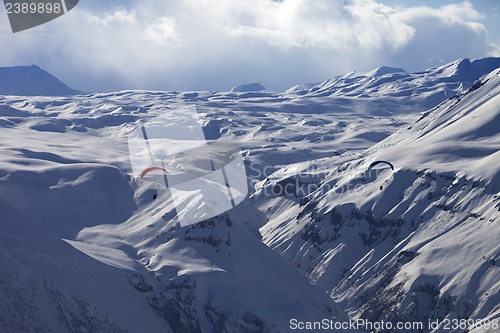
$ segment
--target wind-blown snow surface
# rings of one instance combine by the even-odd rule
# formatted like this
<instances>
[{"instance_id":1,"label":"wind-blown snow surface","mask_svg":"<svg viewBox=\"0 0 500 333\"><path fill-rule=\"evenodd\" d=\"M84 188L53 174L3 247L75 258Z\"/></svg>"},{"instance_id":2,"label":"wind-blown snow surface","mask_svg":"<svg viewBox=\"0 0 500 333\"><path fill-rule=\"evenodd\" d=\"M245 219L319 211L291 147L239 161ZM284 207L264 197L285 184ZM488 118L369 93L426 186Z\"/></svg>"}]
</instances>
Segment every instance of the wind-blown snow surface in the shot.
<instances>
[{"instance_id":1,"label":"wind-blown snow surface","mask_svg":"<svg viewBox=\"0 0 500 333\"><path fill-rule=\"evenodd\" d=\"M290 318L303 321L334 317L347 321L347 315L374 320L420 320L450 318L499 318L498 291L499 134L499 85L498 58L473 61L464 60L420 73L404 73L399 69L381 68L359 76L352 74L317 85L296 87L283 94L258 89L235 89L230 92L160 92L134 91L66 97L0 97L0 329L11 332L49 331L212 332L288 332ZM207 139L229 140L240 145L245 156L252 196L228 213L186 228L174 224L172 200L161 196L153 201L154 188L131 178L126 136L137 124L182 105L197 105ZM366 172L371 162L382 159L393 162L395 171L380 166L376 174ZM286 186L292 193L278 191Z\"/></svg>"}]
</instances>

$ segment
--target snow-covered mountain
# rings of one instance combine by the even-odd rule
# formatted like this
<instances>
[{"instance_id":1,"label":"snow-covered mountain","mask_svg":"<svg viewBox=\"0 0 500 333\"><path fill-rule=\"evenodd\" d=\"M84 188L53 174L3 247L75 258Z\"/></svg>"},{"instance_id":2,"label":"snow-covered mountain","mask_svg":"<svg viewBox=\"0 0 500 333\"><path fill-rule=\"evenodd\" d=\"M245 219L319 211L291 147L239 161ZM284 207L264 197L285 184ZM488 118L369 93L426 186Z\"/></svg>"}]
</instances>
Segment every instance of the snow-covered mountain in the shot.
<instances>
[{"instance_id":1,"label":"snow-covered mountain","mask_svg":"<svg viewBox=\"0 0 500 333\"><path fill-rule=\"evenodd\" d=\"M403 69L383 66L366 73L360 73L352 72L346 75L334 78L305 89L298 87L292 88L288 91L302 95L315 96L347 96L363 98L370 97L403 97L423 95L428 99L432 96L436 99L445 99L459 92L465 92L476 80L500 66L500 58L484 58L475 60L463 59L436 68L432 68L422 72L406 73Z\"/></svg>"},{"instance_id":2,"label":"snow-covered mountain","mask_svg":"<svg viewBox=\"0 0 500 333\"><path fill-rule=\"evenodd\" d=\"M158 92L136 91L56 97L0 95L0 330L12 332L50 331L155 332L290 332L290 320L317 321L326 318L342 322L354 317L377 321L422 321L457 318L499 320L498 266L499 200L499 58L463 60L415 74L385 66L363 74L352 73L317 85L298 86L284 93L241 87L229 92ZM173 109L194 104L198 107L202 129L208 139L232 141L241 147L249 177L250 197L229 212L186 228L176 224L173 200L161 196L149 185L131 178L127 136L136 125ZM391 162L395 170L384 164L369 166L379 160Z\"/></svg>"},{"instance_id":3,"label":"snow-covered mountain","mask_svg":"<svg viewBox=\"0 0 500 333\"><path fill-rule=\"evenodd\" d=\"M422 72L408 73L399 68L381 67L366 73L360 73L352 72L346 75L333 78L321 83L307 86L298 86L288 89L288 93L311 98L314 102L319 103L326 109L340 109L347 104L348 108L362 109L368 113L376 115L387 115L404 112L413 113L417 110L429 109L449 98L470 88L476 80L500 66L500 58L486 58L476 60L462 59L436 68L432 68Z\"/></svg>"},{"instance_id":4,"label":"snow-covered mountain","mask_svg":"<svg viewBox=\"0 0 500 333\"><path fill-rule=\"evenodd\" d=\"M404 126L395 133L362 153L296 164L280 170L264 181L255 195L269 221L261 230L264 242L280 253L311 279L323 287L354 316L372 320L411 321L499 318L498 236L499 232L500 150L500 70L496 69L467 91L424 113L416 122ZM271 189L287 183L294 185L292 195L280 195L269 201L269 193L280 193ZM388 161L394 165L395 171L386 166L375 171L368 166L377 160ZM314 190L299 192L302 184L315 183Z\"/></svg>"},{"instance_id":5,"label":"snow-covered mountain","mask_svg":"<svg viewBox=\"0 0 500 333\"><path fill-rule=\"evenodd\" d=\"M81 92L70 88L58 79L52 75L35 65L30 66L0 67L0 95L36 96L63 96L80 94Z\"/></svg>"}]
</instances>

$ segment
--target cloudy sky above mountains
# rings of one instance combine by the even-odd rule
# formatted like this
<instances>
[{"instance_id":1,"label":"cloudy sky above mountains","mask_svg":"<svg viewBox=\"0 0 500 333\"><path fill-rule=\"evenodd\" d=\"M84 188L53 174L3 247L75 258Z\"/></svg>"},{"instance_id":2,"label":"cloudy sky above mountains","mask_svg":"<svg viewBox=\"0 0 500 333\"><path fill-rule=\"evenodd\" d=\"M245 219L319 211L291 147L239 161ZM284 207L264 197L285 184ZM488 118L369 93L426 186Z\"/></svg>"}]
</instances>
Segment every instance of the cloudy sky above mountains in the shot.
<instances>
[{"instance_id":1,"label":"cloudy sky above mountains","mask_svg":"<svg viewBox=\"0 0 500 333\"><path fill-rule=\"evenodd\" d=\"M500 56L500 2L491 0L473 1L332 0L145 0L140 1L120 0L81 0L79 5L69 13L49 23L20 33L12 34L5 12L0 15L0 66L28 65L36 64L60 78L73 88L86 91L106 91L126 89L185 90L227 90L240 83L260 82L274 90L283 90L298 83L317 82L355 70L369 70L381 65L397 66L412 71L440 65L459 58L470 57Z\"/></svg>"}]
</instances>

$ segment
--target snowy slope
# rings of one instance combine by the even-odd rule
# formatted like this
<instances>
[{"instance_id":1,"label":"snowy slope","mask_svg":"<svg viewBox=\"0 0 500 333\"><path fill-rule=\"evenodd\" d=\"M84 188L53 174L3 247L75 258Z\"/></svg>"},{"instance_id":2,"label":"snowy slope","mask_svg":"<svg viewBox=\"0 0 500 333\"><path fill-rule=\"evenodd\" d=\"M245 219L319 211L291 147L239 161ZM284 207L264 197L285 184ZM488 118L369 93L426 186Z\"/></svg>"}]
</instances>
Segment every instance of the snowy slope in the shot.
<instances>
[{"instance_id":1,"label":"snowy slope","mask_svg":"<svg viewBox=\"0 0 500 333\"><path fill-rule=\"evenodd\" d=\"M160 332L282 332L287 330L289 319L299 313L303 319L347 318L322 289L315 285L259 240L258 229L266 220L250 202L238 206L235 211L187 228L172 224L172 203L161 198L153 201L154 190L134 182L126 172L130 170L126 139L135 121L169 109L172 101L162 101L169 93L124 92L115 94L55 98L43 97L4 97L1 112L0 202L2 211L0 231L5 287L0 295L8 308L12 306L24 310L47 308L47 313L34 314L28 320L12 316L10 311L2 311L0 323L5 330L14 330L18 327L66 332L70 326L76 331L113 330ZM218 125L206 116L204 121L207 134L218 129ZM34 294L11 296L14 291L24 289L33 284ZM17 284L7 283L12 275L25 277Z\"/></svg>"},{"instance_id":2,"label":"snowy slope","mask_svg":"<svg viewBox=\"0 0 500 333\"><path fill-rule=\"evenodd\" d=\"M0 95L38 96L36 95L49 96L62 96L80 94L81 92L70 88L58 79L35 65L30 66L0 67Z\"/></svg>"},{"instance_id":3,"label":"snowy slope","mask_svg":"<svg viewBox=\"0 0 500 333\"><path fill-rule=\"evenodd\" d=\"M283 94L245 85L228 92L163 92L133 91L57 97L0 95L0 328L4 331L26 331L235 332L289 332L289 319L316 320L333 317L347 321L347 315L375 320L423 320L447 317L498 318L498 135L499 79L496 71L475 85L473 81L498 67L498 59L463 60L415 74L384 67L360 75L355 73L317 85L297 87ZM228 140L242 147L252 196L230 212L186 228L175 224L172 201L161 196L153 200L155 189L130 177L127 136L137 124L173 109L194 104L198 107L202 129L208 139ZM379 165L375 174L366 172L371 162L382 159L393 162L395 170Z\"/></svg>"},{"instance_id":4,"label":"snowy slope","mask_svg":"<svg viewBox=\"0 0 500 333\"><path fill-rule=\"evenodd\" d=\"M261 209L270 220L262 229L263 240L316 282L331 292L331 296L349 309L352 316L378 320L382 319L396 321L459 319L499 318L499 300L498 261L500 254L498 246L499 223L500 161L500 108L500 72L497 68L466 92L423 114L415 123L405 126L389 137L360 154L315 162L321 168L311 171L311 163L304 163L280 170L264 182L255 195ZM264 193L287 182L297 187L306 182L317 183L312 191L279 196L271 200ZM394 172L386 166L375 172L369 170L369 165L376 160L388 160L395 166Z\"/></svg>"}]
</instances>

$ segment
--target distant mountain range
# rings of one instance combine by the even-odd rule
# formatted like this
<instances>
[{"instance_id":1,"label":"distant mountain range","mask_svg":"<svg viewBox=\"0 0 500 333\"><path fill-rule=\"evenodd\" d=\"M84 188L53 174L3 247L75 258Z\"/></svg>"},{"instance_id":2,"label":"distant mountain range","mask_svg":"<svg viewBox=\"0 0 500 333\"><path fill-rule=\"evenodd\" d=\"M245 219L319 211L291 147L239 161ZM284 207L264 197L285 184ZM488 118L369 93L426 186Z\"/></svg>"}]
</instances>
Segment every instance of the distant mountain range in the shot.
<instances>
[{"instance_id":1,"label":"distant mountain range","mask_svg":"<svg viewBox=\"0 0 500 333\"><path fill-rule=\"evenodd\" d=\"M307 322L325 319L344 323L355 317L375 323L420 322L425 325L420 330L385 329L379 333L421 332L432 333L448 331L442 328L432 330L427 322L469 319L459 331L497 333L491 324L500 319L499 297L500 127L500 58L465 59L413 74L397 68L381 67L367 73L351 73L317 84L298 86L281 93L270 91L260 84L243 85L226 92L185 92L129 91L67 96L58 88L50 91L65 97L0 96L0 332L96 332L265 333L292 332L291 320ZM248 176L249 197L228 212L187 227L180 226L175 216L199 207L198 193L187 192L176 202L154 184L132 178L127 138L137 124L195 104L199 110L199 124L210 138L237 145L241 149ZM57 80L37 67L10 69L13 86L5 81L6 89L30 87L31 93L43 91L40 83ZM480 319L493 329L482 330Z\"/></svg>"},{"instance_id":2,"label":"distant mountain range","mask_svg":"<svg viewBox=\"0 0 500 333\"><path fill-rule=\"evenodd\" d=\"M399 68L383 67L364 73L351 72L343 76L338 76L318 84L306 85L299 85L291 88L286 92L306 97L351 98L383 98L387 100L395 98L402 102L408 101L410 99L419 101L423 106L430 107L458 93L466 91L476 80L500 66L500 58L491 57L476 60L462 59L453 62L436 68L431 68L421 72L408 73Z\"/></svg>"},{"instance_id":3,"label":"distant mountain range","mask_svg":"<svg viewBox=\"0 0 500 333\"><path fill-rule=\"evenodd\" d=\"M310 97L357 97L364 98L373 96L380 97L386 96L399 97L414 96L418 93L432 104L450 97L450 96L471 86L473 82L494 69L500 67L500 58L493 57L474 60L461 59L446 65L420 72L408 73L403 69L394 67L382 66L367 72L351 72L342 76L338 76L320 83L297 85L287 90L286 94L292 94ZM39 96L59 96L75 95L83 93L69 87L57 78L35 65L30 66L0 67L0 95ZM233 87L230 92L242 94L251 97L266 96L274 93L259 83L249 83Z\"/></svg>"}]
</instances>

